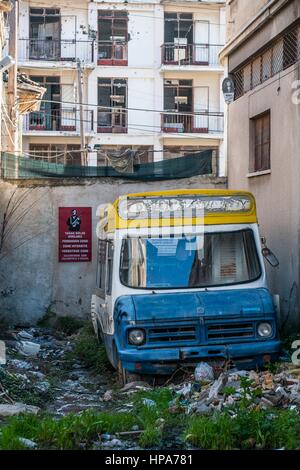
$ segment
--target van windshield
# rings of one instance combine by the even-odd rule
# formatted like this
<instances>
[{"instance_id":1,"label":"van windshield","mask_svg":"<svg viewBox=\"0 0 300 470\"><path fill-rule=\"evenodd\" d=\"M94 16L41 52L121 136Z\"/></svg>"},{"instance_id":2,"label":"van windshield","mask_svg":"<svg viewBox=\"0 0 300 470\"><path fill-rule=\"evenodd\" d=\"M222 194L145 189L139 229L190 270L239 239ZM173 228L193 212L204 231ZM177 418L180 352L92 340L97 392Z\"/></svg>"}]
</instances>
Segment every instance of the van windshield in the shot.
<instances>
[{"instance_id":1,"label":"van windshield","mask_svg":"<svg viewBox=\"0 0 300 470\"><path fill-rule=\"evenodd\" d=\"M176 238L127 238L122 241L122 245L120 265L120 281L126 286L136 288L162 289L222 286L244 283L253 281L260 277L261 270L252 230L247 229L242 231L211 233L205 233L200 236Z\"/></svg>"}]
</instances>

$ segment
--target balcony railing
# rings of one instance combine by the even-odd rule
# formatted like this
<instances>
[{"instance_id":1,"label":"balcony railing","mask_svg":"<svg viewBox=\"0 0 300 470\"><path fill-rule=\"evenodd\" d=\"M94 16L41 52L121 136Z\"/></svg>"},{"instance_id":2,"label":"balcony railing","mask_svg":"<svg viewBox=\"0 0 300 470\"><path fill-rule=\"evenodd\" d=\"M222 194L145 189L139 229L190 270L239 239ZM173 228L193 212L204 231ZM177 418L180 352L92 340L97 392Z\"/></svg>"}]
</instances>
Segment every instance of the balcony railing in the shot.
<instances>
[{"instance_id":1,"label":"balcony railing","mask_svg":"<svg viewBox=\"0 0 300 470\"><path fill-rule=\"evenodd\" d=\"M203 112L187 113L167 112L161 113L162 131L165 133L184 133L219 134L223 132L224 128L224 114L220 112Z\"/></svg>"},{"instance_id":2,"label":"balcony railing","mask_svg":"<svg viewBox=\"0 0 300 470\"><path fill-rule=\"evenodd\" d=\"M120 108L110 109L106 111L104 108L98 110L98 114L97 131L99 133L127 133L127 110Z\"/></svg>"},{"instance_id":3,"label":"balcony railing","mask_svg":"<svg viewBox=\"0 0 300 470\"><path fill-rule=\"evenodd\" d=\"M179 45L172 43L166 43L162 45L162 63L166 65L189 65L210 66L214 66L219 65L218 55L223 45L201 44L193 44Z\"/></svg>"},{"instance_id":4,"label":"balcony railing","mask_svg":"<svg viewBox=\"0 0 300 470\"><path fill-rule=\"evenodd\" d=\"M127 42L113 41L98 41L98 65L128 65L128 46Z\"/></svg>"},{"instance_id":5,"label":"balcony railing","mask_svg":"<svg viewBox=\"0 0 300 470\"><path fill-rule=\"evenodd\" d=\"M71 108L67 109L59 109L50 111L46 110L30 113L24 117L24 132L37 131L57 131L79 133L80 131L80 114L78 109ZM83 119L84 127L86 132L92 132L94 127L93 120L93 110L83 110Z\"/></svg>"},{"instance_id":6,"label":"balcony railing","mask_svg":"<svg viewBox=\"0 0 300 470\"><path fill-rule=\"evenodd\" d=\"M84 63L92 63L94 60L94 41L61 40L33 39L19 39L19 61L34 60L70 62L75 62L79 59Z\"/></svg>"}]
</instances>

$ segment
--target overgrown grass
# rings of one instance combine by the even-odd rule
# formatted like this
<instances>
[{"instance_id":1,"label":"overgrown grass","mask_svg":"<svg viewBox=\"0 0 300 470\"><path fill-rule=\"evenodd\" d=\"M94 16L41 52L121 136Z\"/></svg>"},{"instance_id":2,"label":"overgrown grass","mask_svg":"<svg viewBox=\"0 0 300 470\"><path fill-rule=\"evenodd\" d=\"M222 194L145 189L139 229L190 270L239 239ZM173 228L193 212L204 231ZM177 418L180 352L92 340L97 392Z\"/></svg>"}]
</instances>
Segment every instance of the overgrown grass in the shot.
<instances>
[{"instance_id":1,"label":"overgrown grass","mask_svg":"<svg viewBox=\"0 0 300 470\"><path fill-rule=\"evenodd\" d=\"M87 448L91 447L93 441L99 440L99 435L103 433L113 433L130 430L137 421L134 415L130 413L118 413L112 414L87 411L79 415L71 414L59 419L55 419L47 416L42 417L29 415L25 415L11 418L8 424L2 428L0 436L0 450L24 448L17 438L22 437L32 440L37 443L40 449L57 449L61 450Z\"/></svg>"},{"instance_id":2,"label":"overgrown grass","mask_svg":"<svg viewBox=\"0 0 300 470\"><path fill-rule=\"evenodd\" d=\"M70 354L72 358L80 360L86 367L91 368L97 373L103 373L113 369L109 362L106 353L104 345L99 342L96 337L91 323L89 322L80 330L78 335L74 342L74 348L73 353Z\"/></svg>"},{"instance_id":3,"label":"overgrown grass","mask_svg":"<svg viewBox=\"0 0 300 470\"><path fill-rule=\"evenodd\" d=\"M140 437L139 442L142 447L152 447L157 446L168 433L169 429L173 429L177 427L179 431L186 421L186 415L174 415L169 412L169 406L170 402L174 397L174 393L172 390L165 388L155 390L138 392L133 399L139 425L144 431Z\"/></svg>"},{"instance_id":4,"label":"overgrown grass","mask_svg":"<svg viewBox=\"0 0 300 470\"><path fill-rule=\"evenodd\" d=\"M182 449L188 443L200 449L213 450L251 449L271 449L284 448L288 450L300 449L300 418L297 412L293 410L271 410L236 408L232 416L232 409L216 413L209 417L205 416L190 417L182 413L174 414L169 413L169 403L174 397L174 392L169 389L163 388L155 390L139 392L133 395L133 412L105 412L87 411L80 414L70 414L62 418L55 418L48 416L23 415L9 419L7 424L0 431L0 449L20 449L25 446L18 439L24 437L37 443L39 449L87 449L92 448L94 442L99 442L101 433L115 434L124 431L130 431L136 424L143 432L139 438L139 445L145 448L158 447L162 446L163 441L174 437L175 428L177 437L182 435Z\"/></svg>"},{"instance_id":5,"label":"overgrown grass","mask_svg":"<svg viewBox=\"0 0 300 470\"><path fill-rule=\"evenodd\" d=\"M209 450L221 450L244 449L254 448L261 449L274 449L283 447L288 450L300 449L300 418L296 411L292 410L277 410L272 412L259 409L255 410L246 410L240 409L233 418L228 412L218 413L211 417L204 416L192 418L188 425L185 434L186 440L198 448Z\"/></svg>"}]
</instances>

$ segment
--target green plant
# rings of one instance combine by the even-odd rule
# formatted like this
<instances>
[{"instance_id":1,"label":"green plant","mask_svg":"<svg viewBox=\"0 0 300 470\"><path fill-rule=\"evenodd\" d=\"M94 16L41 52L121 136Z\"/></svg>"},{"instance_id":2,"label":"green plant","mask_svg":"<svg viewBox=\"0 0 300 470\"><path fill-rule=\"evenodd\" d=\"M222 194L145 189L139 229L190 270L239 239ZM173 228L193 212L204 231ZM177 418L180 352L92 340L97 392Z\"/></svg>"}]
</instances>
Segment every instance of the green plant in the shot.
<instances>
[{"instance_id":1,"label":"green plant","mask_svg":"<svg viewBox=\"0 0 300 470\"><path fill-rule=\"evenodd\" d=\"M185 432L185 439L194 445L202 449L213 450L246 449L250 447L254 447L258 449L274 449L283 447L290 450L300 448L300 421L297 412L290 410L284 410L270 411L258 409L250 410L244 409L240 409L233 418L228 412L216 413L212 418L206 417L198 417L191 419Z\"/></svg>"},{"instance_id":2,"label":"green plant","mask_svg":"<svg viewBox=\"0 0 300 470\"><path fill-rule=\"evenodd\" d=\"M23 415L16 417L10 419L7 425L2 428L0 436L0 449L11 449L20 448L19 437L24 437L32 440L37 443L39 448L44 449L60 449L58 450L72 449L89 448L94 440L98 440L101 433L113 433L130 430L136 422L134 415L129 413L116 413L112 414L87 411L79 415L71 414L59 419L55 419L48 416L42 416Z\"/></svg>"},{"instance_id":3,"label":"green plant","mask_svg":"<svg viewBox=\"0 0 300 470\"><path fill-rule=\"evenodd\" d=\"M99 343L96 337L91 323L89 321L80 331L74 343L74 349L72 354L71 352L71 358L77 359L81 361L85 366L89 368L93 368L96 373L103 373L108 370L112 370L112 367L109 362L106 353L104 345Z\"/></svg>"},{"instance_id":4,"label":"green plant","mask_svg":"<svg viewBox=\"0 0 300 470\"><path fill-rule=\"evenodd\" d=\"M78 330L84 326L84 321L79 319L68 316L58 316L54 324L54 328L59 331L69 336L77 332Z\"/></svg>"}]
</instances>

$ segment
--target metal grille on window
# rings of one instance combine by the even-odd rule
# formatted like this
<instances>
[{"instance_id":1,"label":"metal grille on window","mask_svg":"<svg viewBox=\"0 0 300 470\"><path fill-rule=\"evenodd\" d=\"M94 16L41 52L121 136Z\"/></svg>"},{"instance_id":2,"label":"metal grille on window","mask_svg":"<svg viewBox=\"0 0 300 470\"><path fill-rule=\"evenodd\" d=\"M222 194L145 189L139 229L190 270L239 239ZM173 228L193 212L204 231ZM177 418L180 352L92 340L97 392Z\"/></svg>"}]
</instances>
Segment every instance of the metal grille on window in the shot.
<instances>
[{"instance_id":1,"label":"metal grille on window","mask_svg":"<svg viewBox=\"0 0 300 470\"><path fill-rule=\"evenodd\" d=\"M239 98L249 91L260 85L273 76L295 64L300 58L300 27L298 24L297 27L281 36L259 55L255 56L242 67L232 73L235 83L235 99Z\"/></svg>"}]
</instances>

